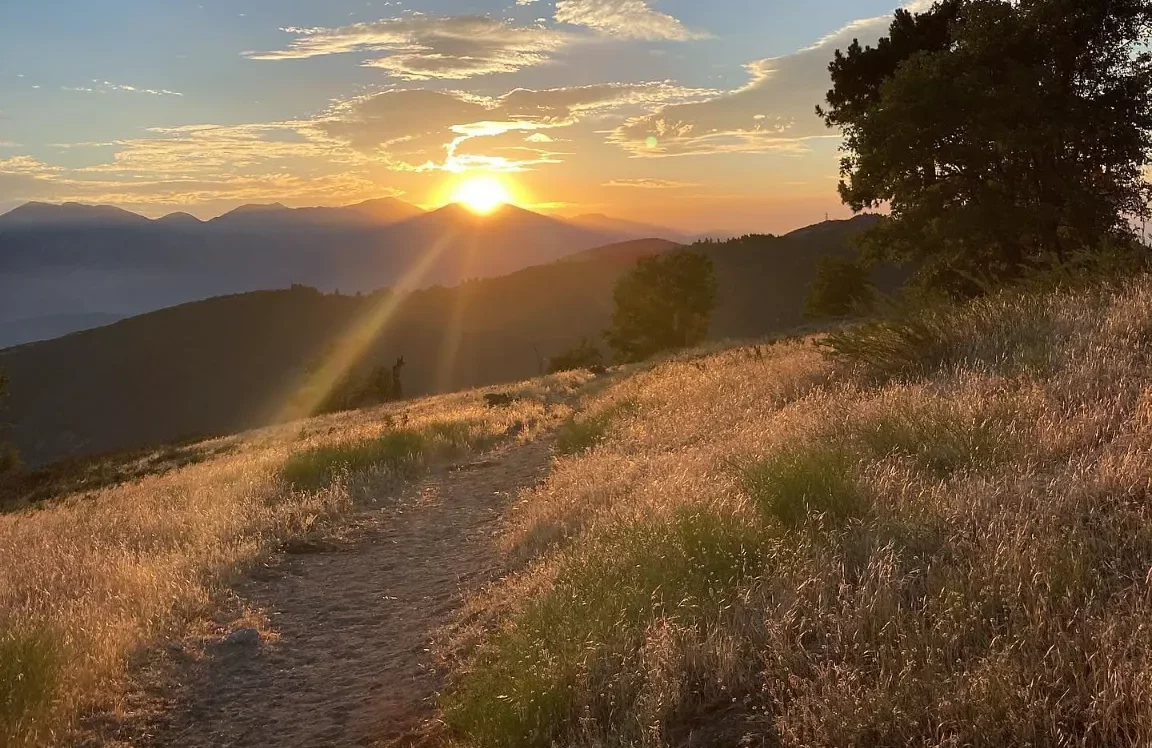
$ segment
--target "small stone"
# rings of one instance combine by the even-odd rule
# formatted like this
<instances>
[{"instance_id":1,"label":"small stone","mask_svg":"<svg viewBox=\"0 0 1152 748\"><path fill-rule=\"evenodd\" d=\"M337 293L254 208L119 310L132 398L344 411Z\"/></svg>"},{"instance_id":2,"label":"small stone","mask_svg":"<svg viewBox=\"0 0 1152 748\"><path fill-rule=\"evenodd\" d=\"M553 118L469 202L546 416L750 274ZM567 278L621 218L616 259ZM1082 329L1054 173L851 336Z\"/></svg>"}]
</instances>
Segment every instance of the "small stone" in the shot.
<instances>
[{"instance_id":1,"label":"small stone","mask_svg":"<svg viewBox=\"0 0 1152 748\"><path fill-rule=\"evenodd\" d=\"M223 641L224 645L235 647L250 647L258 645L261 641L261 637L260 633L257 629L250 627L244 627L231 632Z\"/></svg>"}]
</instances>

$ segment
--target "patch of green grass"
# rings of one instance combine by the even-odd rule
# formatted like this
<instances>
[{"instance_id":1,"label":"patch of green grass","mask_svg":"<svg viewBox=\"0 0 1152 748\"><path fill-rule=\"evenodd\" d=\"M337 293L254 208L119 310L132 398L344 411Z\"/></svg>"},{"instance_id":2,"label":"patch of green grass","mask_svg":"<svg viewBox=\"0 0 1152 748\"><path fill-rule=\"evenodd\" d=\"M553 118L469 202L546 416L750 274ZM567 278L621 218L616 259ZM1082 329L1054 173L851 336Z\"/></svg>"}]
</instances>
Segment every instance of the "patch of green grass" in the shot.
<instances>
[{"instance_id":1,"label":"patch of green grass","mask_svg":"<svg viewBox=\"0 0 1152 748\"><path fill-rule=\"evenodd\" d=\"M597 412L578 418L574 416L566 421L558 430L556 441L556 449L561 454L578 454L594 447L604 441L611 427L618 419L635 413L640 408L636 400L626 399L608 406Z\"/></svg>"},{"instance_id":2,"label":"patch of green grass","mask_svg":"<svg viewBox=\"0 0 1152 748\"><path fill-rule=\"evenodd\" d=\"M856 436L867 450L876 456L901 455L909 457L921 467L941 478L963 468L990 469L1010 461L1017 456L1014 439L1004 414L973 422L960 418L943 407L925 409L896 409L856 426Z\"/></svg>"},{"instance_id":3,"label":"patch of green grass","mask_svg":"<svg viewBox=\"0 0 1152 748\"><path fill-rule=\"evenodd\" d=\"M376 438L316 447L292 454L281 469L281 477L296 490L318 490L330 484L342 473L353 473L381 467L403 472L414 468L422 459L429 445L428 438L420 431L409 429L397 429Z\"/></svg>"},{"instance_id":4,"label":"patch of green grass","mask_svg":"<svg viewBox=\"0 0 1152 748\"><path fill-rule=\"evenodd\" d=\"M742 582L762 569L766 556L761 528L744 520L710 510L682 511L669 520L657 520L608 531L566 562L551 590L531 600L443 704L449 724L477 746L545 747L561 740L583 717L594 716L603 727L622 717L639 694L643 670L636 661L648 626L661 618L687 626L710 626L733 601Z\"/></svg>"},{"instance_id":5,"label":"patch of green grass","mask_svg":"<svg viewBox=\"0 0 1152 748\"><path fill-rule=\"evenodd\" d=\"M281 469L281 478L297 490L315 490L326 487L342 473L356 473L382 468L403 474L408 474L420 468L435 455L450 454L481 447L493 439L472 421L446 421L430 423L419 428L398 428L387 431L379 437L326 445L300 451L292 454Z\"/></svg>"},{"instance_id":6,"label":"patch of green grass","mask_svg":"<svg viewBox=\"0 0 1152 748\"><path fill-rule=\"evenodd\" d=\"M54 697L62 662L58 641L50 632L39 629L24 630L16 629L0 633L0 745L20 744L34 738L38 730L38 718L48 710Z\"/></svg>"},{"instance_id":7,"label":"patch of green grass","mask_svg":"<svg viewBox=\"0 0 1152 748\"><path fill-rule=\"evenodd\" d=\"M755 505L765 514L790 529L797 528L816 516L838 523L863 517L871 508L871 501L861 490L855 474L856 462L850 453L841 447L817 444L784 450L742 470L742 481L744 489Z\"/></svg>"}]
</instances>

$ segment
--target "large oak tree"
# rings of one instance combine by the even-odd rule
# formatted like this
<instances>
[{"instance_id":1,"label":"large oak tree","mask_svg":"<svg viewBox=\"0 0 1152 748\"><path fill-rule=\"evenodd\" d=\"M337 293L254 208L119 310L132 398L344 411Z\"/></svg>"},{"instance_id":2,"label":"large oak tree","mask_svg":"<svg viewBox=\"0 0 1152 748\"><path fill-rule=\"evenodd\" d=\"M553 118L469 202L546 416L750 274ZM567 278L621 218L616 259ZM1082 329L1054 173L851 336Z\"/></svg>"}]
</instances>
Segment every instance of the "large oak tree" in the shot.
<instances>
[{"instance_id":1,"label":"large oak tree","mask_svg":"<svg viewBox=\"0 0 1152 748\"><path fill-rule=\"evenodd\" d=\"M1152 28L1152 1L1138 0L943 0L922 14L898 10L886 38L867 48L856 42L836 55L830 66L833 86L819 115L844 134L840 195L852 209L887 208L892 216L863 239L867 257L913 261L920 263L919 281L958 292L973 292L988 282L1011 280L1033 267L1135 239L1134 225L1148 216L1149 185L1143 171L1152 154L1152 60L1145 46Z\"/></svg>"}]
</instances>

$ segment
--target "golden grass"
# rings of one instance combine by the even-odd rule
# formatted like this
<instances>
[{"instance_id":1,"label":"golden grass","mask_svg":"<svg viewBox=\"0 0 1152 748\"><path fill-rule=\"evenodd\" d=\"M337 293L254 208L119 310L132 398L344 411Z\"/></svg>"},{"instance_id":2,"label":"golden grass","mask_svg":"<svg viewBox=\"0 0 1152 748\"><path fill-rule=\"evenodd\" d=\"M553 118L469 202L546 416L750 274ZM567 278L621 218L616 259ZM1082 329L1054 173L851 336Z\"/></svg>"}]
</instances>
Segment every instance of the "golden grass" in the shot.
<instances>
[{"instance_id":1,"label":"golden grass","mask_svg":"<svg viewBox=\"0 0 1152 748\"><path fill-rule=\"evenodd\" d=\"M738 744L944 746L1149 745L1152 733L1152 279L1139 279L1120 289L1000 296L839 337L838 354L828 359L811 340L672 360L615 385L589 408L589 419L629 401L638 406L606 427L603 439L586 451L559 457L547 482L519 499L503 536L507 552L530 563L486 598L499 620L472 645L444 701L446 719L464 741L485 746Z\"/></svg>"},{"instance_id":2,"label":"golden grass","mask_svg":"<svg viewBox=\"0 0 1152 748\"><path fill-rule=\"evenodd\" d=\"M254 562L275 552L287 538L307 533L349 509L359 495L375 498L387 490L388 480L408 473L410 468L507 438L529 439L550 423L569 416L568 393L583 386L590 375L574 371L517 386L522 399L508 407L487 409L479 392L466 392L310 419L201 445L210 458L197 464L51 503L44 508L0 516L0 747L66 743L76 718L88 709L111 707L126 684L131 655L206 614L227 582ZM353 462L343 461L366 443L395 443L394 433L420 434L419 449L398 464L387 450ZM328 457L313 461L309 479L294 487L288 468L318 454Z\"/></svg>"}]
</instances>

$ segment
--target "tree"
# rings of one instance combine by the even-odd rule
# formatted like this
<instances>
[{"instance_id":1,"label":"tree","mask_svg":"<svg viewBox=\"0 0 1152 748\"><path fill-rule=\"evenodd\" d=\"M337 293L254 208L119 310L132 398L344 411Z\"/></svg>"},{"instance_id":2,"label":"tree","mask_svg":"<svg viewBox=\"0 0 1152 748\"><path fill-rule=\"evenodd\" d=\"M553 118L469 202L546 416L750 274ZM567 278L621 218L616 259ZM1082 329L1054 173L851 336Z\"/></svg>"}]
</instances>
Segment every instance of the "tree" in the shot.
<instances>
[{"instance_id":1,"label":"tree","mask_svg":"<svg viewBox=\"0 0 1152 748\"><path fill-rule=\"evenodd\" d=\"M866 311L872 304L875 292L869 278L869 272L861 263L851 260L839 258L825 258L818 263L817 274L810 287L808 296L805 303L805 315L812 318L827 317L843 317Z\"/></svg>"},{"instance_id":2,"label":"tree","mask_svg":"<svg viewBox=\"0 0 1152 748\"><path fill-rule=\"evenodd\" d=\"M679 349L699 343L707 334L716 300L717 290L712 260L706 256L685 249L644 259L632 270L618 281L614 291L615 309L610 330L604 336L621 361L639 361L661 351Z\"/></svg>"},{"instance_id":3,"label":"tree","mask_svg":"<svg viewBox=\"0 0 1152 748\"><path fill-rule=\"evenodd\" d=\"M924 13L897 12L886 37L873 48L854 43L830 62L832 88L818 114L845 134L839 194L856 211L887 206L891 217L861 239L867 260L917 261L919 282L959 293L975 293L988 284L1017 278L1036 265L1058 262L1106 243L1134 245L1134 222L1149 215L1150 188L1143 171L1152 154L1152 58L1143 45L1152 26L1152 0L943 0Z\"/></svg>"},{"instance_id":4,"label":"tree","mask_svg":"<svg viewBox=\"0 0 1152 748\"><path fill-rule=\"evenodd\" d=\"M5 442L0 441L0 476L16 471L20 466L20 460L18 452L14 446ZM8 379L4 372L0 370L0 410L2 410L4 401L7 397L9 393L8 388Z\"/></svg>"}]
</instances>

